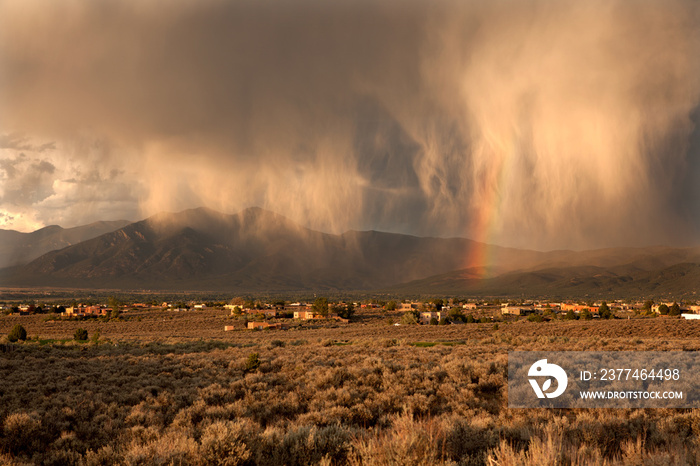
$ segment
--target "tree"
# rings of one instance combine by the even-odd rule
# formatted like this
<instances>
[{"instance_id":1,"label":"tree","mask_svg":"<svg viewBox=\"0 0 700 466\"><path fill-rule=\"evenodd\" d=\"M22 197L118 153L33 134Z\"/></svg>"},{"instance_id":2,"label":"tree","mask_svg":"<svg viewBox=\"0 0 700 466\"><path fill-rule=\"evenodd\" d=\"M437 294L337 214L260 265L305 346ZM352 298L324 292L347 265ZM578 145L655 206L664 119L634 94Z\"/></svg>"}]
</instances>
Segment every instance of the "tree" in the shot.
<instances>
[{"instance_id":1,"label":"tree","mask_svg":"<svg viewBox=\"0 0 700 466\"><path fill-rule=\"evenodd\" d=\"M114 319L118 319L120 316L120 311L118 307L117 308L113 308L110 314L110 318Z\"/></svg>"},{"instance_id":2,"label":"tree","mask_svg":"<svg viewBox=\"0 0 700 466\"><path fill-rule=\"evenodd\" d=\"M338 306L337 312L340 317L349 320L353 316L355 312L354 305L351 301L344 306Z\"/></svg>"},{"instance_id":3,"label":"tree","mask_svg":"<svg viewBox=\"0 0 700 466\"><path fill-rule=\"evenodd\" d=\"M459 321L463 322L465 320L465 316L461 309L457 307L456 307L449 310L448 315L451 321Z\"/></svg>"},{"instance_id":4,"label":"tree","mask_svg":"<svg viewBox=\"0 0 700 466\"><path fill-rule=\"evenodd\" d=\"M612 311L610 309L606 302L604 300L599 308L599 314L601 318L605 319L609 319L613 317Z\"/></svg>"},{"instance_id":5,"label":"tree","mask_svg":"<svg viewBox=\"0 0 700 466\"><path fill-rule=\"evenodd\" d=\"M438 319L436 317L432 317L430 320L429 324L432 325L438 325L439 323Z\"/></svg>"},{"instance_id":6,"label":"tree","mask_svg":"<svg viewBox=\"0 0 700 466\"><path fill-rule=\"evenodd\" d=\"M259 354L257 353L251 353L249 355L245 365L245 371L247 372L251 372L257 370L260 365Z\"/></svg>"},{"instance_id":7,"label":"tree","mask_svg":"<svg viewBox=\"0 0 700 466\"><path fill-rule=\"evenodd\" d=\"M681 313L680 307L677 302L674 301L673 305L669 308L669 315L672 316L679 316Z\"/></svg>"},{"instance_id":8,"label":"tree","mask_svg":"<svg viewBox=\"0 0 700 466\"><path fill-rule=\"evenodd\" d=\"M648 312L650 312L654 302L653 300L648 300L644 302L643 309Z\"/></svg>"},{"instance_id":9,"label":"tree","mask_svg":"<svg viewBox=\"0 0 700 466\"><path fill-rule=\"evenodd\" d=\"M27 337L27 333L23 326L16 324L8 334L8 340L11 342L15 342L19 340L25 341Z\"/></svg>"},{"instance_id":10,"label":"tree","mask_svg":"<svg viewBox=\"0 0 700 466\"><path fill-rule=\"evenodd\" d=\"M312 307L313 312L322 315L323 317L327 317L329 312L328 299L324 297L318 297L315 301Z\"/></svg>"},{"instance_id":11,"label":"tree","mask_svg":"<svg viewBox=\"0 0 700 466\"><path fill-rule=\"evenodd\" d=\"M417 313L414 311L408 311L402 316L401 323L404 324L409 325L418 323L418 319L416 316Z\"/></svg>"},{"instance_id":12,"label":"tree","mask_svg":"<svg viewBox=\"0 0 700 466\"><path fill-rule=\"evenodd\" d=\"M668 315L669 313L669 307L665 304L661 304L658 309L660 315Z\"/></svg>"},{"instance_id":13,"label":"tree","mask_svg":"<svg viewBox=\"0 0 700 466\"><path fill-rule=\"evenodd\" d=\"M592 318L592 314L589 310L585 310L581 312L579 318L583 320L591 320Z\"/></svg>"},{"instance_id":14,"label":"tree","mask_svg":"<svg viewBox=\"0 0 700 466\"><path fill-rule=\"evenodd\" d=\"M122 305L121 301L115 297L113 296L112 296L108 298L108 306L113 309L117 309L121 307Z\"/></svg>"},{"instance_id":15,"label":"tree","mask_svg":"<svg viewBox=\"0 0 700 466\"><path fill-rule=\"evenodd\" d=\"M563 318L565 320L577 320L578 318L578 317L573 310L569 310L565 315Z\"/></svg>"},{"instance_id":16,"label":"tree","mask_svg":"<svg viewBox=\"0 0 700 466\"><path fill-rule=\"evenodd\" d=\"M396 301L392 301L394 300L387 302L386 309L388 311L395 311L397 308L398 307Z\"/></svg>"},{"instance_id":17,"label":"tree","mask_svg":"<svg viewBox=\"0 0 700 466\"><path fill-rule=\"evenodd\" d=\"M85 329L79 328L75 331L74 335L74 339L77 341L84 341L88 340L88 331Z\"/></svg>"},{"instance_id":18,"label":"tree","mask_svg":"<svg viewBox=\"0 0 700 466\"><path fill-rule=\"evenodd\" d=\"M437 310L440 311L444 305L444 303L443 299L434 299L432 302L432 304L434 304Z\"/></svg>"}]
</instances>

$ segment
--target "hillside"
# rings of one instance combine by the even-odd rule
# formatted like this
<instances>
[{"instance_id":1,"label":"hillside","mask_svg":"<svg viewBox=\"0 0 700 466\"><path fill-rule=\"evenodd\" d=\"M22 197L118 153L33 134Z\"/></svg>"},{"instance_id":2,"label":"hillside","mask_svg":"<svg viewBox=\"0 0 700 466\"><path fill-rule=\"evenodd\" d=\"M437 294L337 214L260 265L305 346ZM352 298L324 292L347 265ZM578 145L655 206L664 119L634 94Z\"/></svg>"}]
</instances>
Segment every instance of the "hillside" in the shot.
<instances>
[{"instance_id":1,"label":"hillside","mask_svg":"<svg viewBox=\"0 0 700 466\"><path fill-rule=\"evenodd\" d=\"M102 221L67 229L54 225L48 226L30 233L24 233L12 230L0 230L0 268L25 264L48 252L76 244L116 230L129 224L131 222L124 220L116 221Z\"/></svg>"},{"instance_id":2,"label":"hillside","mask_svg":"<svg viewBox=\"0 0 700 466\"><path fill-rule=\"evenodd\" d=\"M486 279L475 277L469 269L456 271L438 275L392 287L391 292L402 294L432 294L486 296L541 296L567 298L603 297L636 298L647 296L668 296L677 299L681 297L693 297L700 292L700 263L682 263L666 266L649 268L649 263L644 261L624 265L609 267L585 266L550 268L544 268L532 271L508 273L495 277Z\"/></svg>"}]
</instances>

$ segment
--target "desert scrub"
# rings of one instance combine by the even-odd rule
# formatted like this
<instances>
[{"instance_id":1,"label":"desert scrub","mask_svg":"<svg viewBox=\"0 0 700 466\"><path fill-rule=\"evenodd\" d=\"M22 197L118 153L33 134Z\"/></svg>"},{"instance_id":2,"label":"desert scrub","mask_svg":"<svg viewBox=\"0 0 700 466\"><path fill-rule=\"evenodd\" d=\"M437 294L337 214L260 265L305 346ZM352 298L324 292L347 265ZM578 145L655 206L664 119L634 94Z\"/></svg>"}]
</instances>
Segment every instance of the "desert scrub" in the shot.
<instances>
[{"instance_id":1,"label":"desert scrub","mask_svg":"<svg viewBox=\"0 0 700 466\"><path fill-rule=\"evenodd\" d=\"M88 339L88 332L87 330L82 328L77 328L74 334L74 340L79 341L87 341Z\"/></svg>"},{"instance_id":2,"label":"desert scrub","mask_svg":"<svg viewBox=\"0 0 700 466\"><path fill-rule=\"evenodd\" d=\"M506 395L507 353L515 340L522 349L595 349L603 338L615 349L636 349L635 338L642 338L649 349L695 348L697 327L657 319L638 322L586 322L600 335L597 340L577 333L580 321L503 325L496 335L490 325L385 327L381 324L336 329L322 328L302 331L246 333L231 339L153 339L95 345L25 343L0 356L0 463L71 464L199 464L225 462L229 457L247 464L387 464L399 462L487 464L488 459L514 464L555 456L560 463L657 464L695 464L700 456L695 438L700 434L700 412L684 410L578 410L565 413L549 410L508 410ZM39 319L26 321L33 334L71 336L78 324L66 322L63 330L35 332ZM363 344L322 346L325 341L367 341ZM130 323L99 323L104 336L115 327ZM257 354L258 370L245 370L250 355ZM402 344L420 341L442 343L425 348ZM664 339L644 337L669 331ZM633 338L619 336L623 331L633 333ZM276 340L285 342L285 348L272 343ZM290 344L303 339L303 345Z\"/></svg>"},{"instance_id":3,"label":"desert scrub","mask_svg":"<svg viewBox=\"0 0 700 466\"><path fill-rule=\"evenodd\" d=\"M246 442L253 443L248 439L251 435L250 431L255 429L249 422L245 421L215 421L204 428L201 438L200 451L200 458L205 464L234 465L244 464L251 457L251 452Z\"/></svg>"},{"instance_id":4,"label":"desert scrub","mask_svg":"<svg viewBox=\"0 0 700 466\"><path fill-rule=\"evenodd\" d=\"M36 449L41 446L41 420L39 414L35 412L30 413L24 412L16 412L7 416L2 423L3 440L4 448L13 455L30 454Z\"/></svg>"}]
</instances>

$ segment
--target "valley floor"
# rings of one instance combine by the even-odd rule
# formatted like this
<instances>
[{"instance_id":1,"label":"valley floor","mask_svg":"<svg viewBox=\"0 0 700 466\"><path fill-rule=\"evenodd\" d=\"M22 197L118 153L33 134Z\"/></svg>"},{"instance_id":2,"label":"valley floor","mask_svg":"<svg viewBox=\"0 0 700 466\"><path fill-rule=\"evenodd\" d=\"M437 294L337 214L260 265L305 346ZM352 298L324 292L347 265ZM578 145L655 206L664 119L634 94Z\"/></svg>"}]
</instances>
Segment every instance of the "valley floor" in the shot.
<instances>
[{"instance_id":1,"label":"valley floor","mask_svg":"<svg viewBox=\"0 0 700 466\"><path fill-rule=\"evenodd\" d=\"M392 326L383 315L362 315L351 324L306 324L288 331L222 331L229 318L221 311L177 313L163 311L128 315L123 322L44 321L42 316L0 316L0 335L5 335L18 322L27 329L30 340L6 348L0 355L0 464L541 464L697 464L700 460L700 411L648 409L513 410L507 407L507 352L514 350L700 350L700 322L667 318L536 323L526 322L432 326ZM86 328L91 336L100 331L98 342L82 343L70 341L76 328Z\"/></svg>"}]
</instances>

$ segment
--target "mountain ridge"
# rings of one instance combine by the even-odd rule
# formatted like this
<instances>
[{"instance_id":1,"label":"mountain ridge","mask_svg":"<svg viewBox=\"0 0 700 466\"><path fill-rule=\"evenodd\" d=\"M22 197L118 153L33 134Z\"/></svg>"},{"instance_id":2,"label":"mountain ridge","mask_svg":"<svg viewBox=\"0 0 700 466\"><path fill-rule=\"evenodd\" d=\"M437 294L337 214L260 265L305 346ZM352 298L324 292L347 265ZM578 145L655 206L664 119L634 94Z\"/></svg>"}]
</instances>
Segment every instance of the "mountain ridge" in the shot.
<instances>
[{"instance_id":1,"label":"mountain ridge","mask_svg":"<svg viewBox=\"0 0 700 466\"><path fill-rule=\"evenodd\" d=\"M25 264L48 252L75 244L121 228L132 222L125 220L117 220L115 221L99 221L84 225L68 228L64 228L57 225L49 225L34 231L26 233L13 230L0 229L0 268L5 267Z\"/></svg>"},{"instance_id":2,"label":"mountain ridge","mask_svg":"<svg viewBox=\"0 0 700 466\"><path fill-rule=\"evenodd\" d=\"M111 232L70 247L48 253L24 266L2 272L2 283L32 286L66 286L78 282L87 287L99 286L169 288L194 284L198 287L217 289L233 287L260 289L270 285L281 289L347 289L368 288L418 277L417 272L401 272L401 266L412 263L426 269L427 273L445 271L439 262L446 261L450 266L458 265L461 259L448 258L447 254L454 255L455 247L465 254L474 247L471 240L432 240L381 232L335 235L319 232L300 226L283 216L258 208L251 208L229 215L207 209L191 209L177 213L161 213ZM437 250L439 255L429 258Z\"/></svg>"},{"instance_id":3,"label":"mountain ridge","mask_svg":"<svg viewBox=\"0 0 700 466\"><path fill-rule=\"evenodd\" d=\"M248 291L399 290L403 292L500 293L515 293L566 290L584 290L565 283L567 278L581 280L595 291L605 279L610 287L625 285L627 277L661 290L647 274L683 263L700 262L700 248L607 248L589 251L560 250L543 252L490 245L463 238L422 237L370 230L364 231L351 230L338 235L316 231L300 225L280 214L254 207L230 215L206 208L189 209L179 212L163 212L84 241L46 253L28 263L0 270L0 286L143 289L197 289L205 291ZM486 264L483 257L493 258Z\"/></svg>"}]
</instances>

